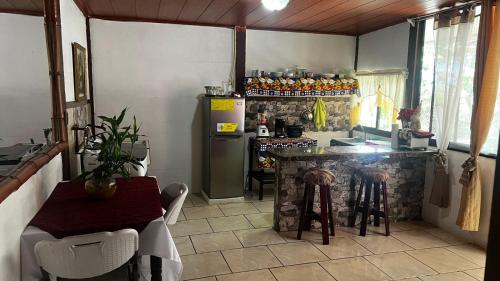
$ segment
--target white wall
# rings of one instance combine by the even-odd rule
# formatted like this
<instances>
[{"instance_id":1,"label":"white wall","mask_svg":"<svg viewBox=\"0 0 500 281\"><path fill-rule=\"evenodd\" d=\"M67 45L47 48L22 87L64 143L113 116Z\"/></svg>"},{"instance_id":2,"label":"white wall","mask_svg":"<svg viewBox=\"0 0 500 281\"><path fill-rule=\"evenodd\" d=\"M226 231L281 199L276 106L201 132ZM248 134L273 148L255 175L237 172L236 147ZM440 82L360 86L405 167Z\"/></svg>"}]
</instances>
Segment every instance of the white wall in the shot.
<instances>
[{"instance_id":1,"label":"white wall","mask_svg":"<svg viewBox=\"0 0 500 281\"><path fill-rule=\"evenodd\" d=\"M360 36L359 40L358 57L358 70L392 69L407 69L407 64L408 46L410 25L407 23L402 23L397 25L396 25L369 33Z\"/></svg>"},{"instance_id":2,"label":"white wall","mask_svg":"<svg viewBox=\"0 0 500 281\"><path fill-rule=\"evenodd\" d=\"M278 71L287 68L293 69L295 66L302 67L314 72L332 72L336 69L341 70L354 68L355 46L355 37L351 36L334 35L303 33L285 32L254 30L248 29L246 41L246 74L250 75L252 70Z\"/></svg>"},{"instance_id":3,"label":"white wall","mask_svg":"<svg viewBox=\"0 0 500 281\"><path fill-rule=\"evenodd\" d=\"M75 42L87 49L86 26L85 17L73 0L60 0L61 25L62 45L65 88L66 101L75 101L74 92L73 62L72 47L72 43ZM89 97L88 93L89 89L88 84L88 78L87 81L87 97Z\"/></svg>"},{"instance_id":4,"label":"white wall","mask_svg":"<svg viewBox=\"0 0 500 281\"><path fill-rule=\"evenodd\" d=\"M17 190L8 196L0 205L0 280L21 281L20 254L20 237L26 226L38 211L54 189L58 182L62 180L62 163L61 156L59 155L54 158L34 175Z\"/></svg>"},{"instance_id":5,"label":"white wall","mask_svg":"<svg viewBox=\"0 0 500 281\"><path fill-rule=\"evenodd\" d=\"M0 142L0 146L6 146L21 142L28 142L32 138L39 142L44 140L42 129L51 127L51 121L50 84L48 70L48 64L43 17L10 14L0 13Z\"/></svg>"},{"instance_id":6,"label":"white wall","mask_svg":"<svg viewBox=\"0 0 500 281\"><path fill-rule=\"evenodd\" d=\"M472 232L462 231L456 224L456 220L460 205L462 186L458 181L463 171L461 164L466 161L469 155L467 154L455 151L448 151L450 180L451 189L450 194L450 207L445 209L439 208L429 203L433 176L433 164L428 164L427 169L426 184L423 214L425 220L456 235L485 248L487 244L491 211L491 205L494 181L495 167L495 159L481 157L479 158L481 169L482 194L480 228L478 232Z\"/></svg>"},{"instance_id":7,"label":"white wall","mask_svg":"<svg viewBox=\"0 0 500 281\"><path fill-rule=\"evenodd\" d=\"M161 185L165 185L173 181L182 181L187 183L193 192L200 192L201 188L202 126L201 109L198 101L199 95L204 93L204 85L220 85L222 81L228 79L231 67L231 60L233 33L231 29L225 28L146 23L91 20L91 34L96 115L118 114L122 108L129 107L129 118L134 113L142 124L141 131L150 138L152 163L149 171L150 175L158 176Z\"/></svg>"}]
</instances>

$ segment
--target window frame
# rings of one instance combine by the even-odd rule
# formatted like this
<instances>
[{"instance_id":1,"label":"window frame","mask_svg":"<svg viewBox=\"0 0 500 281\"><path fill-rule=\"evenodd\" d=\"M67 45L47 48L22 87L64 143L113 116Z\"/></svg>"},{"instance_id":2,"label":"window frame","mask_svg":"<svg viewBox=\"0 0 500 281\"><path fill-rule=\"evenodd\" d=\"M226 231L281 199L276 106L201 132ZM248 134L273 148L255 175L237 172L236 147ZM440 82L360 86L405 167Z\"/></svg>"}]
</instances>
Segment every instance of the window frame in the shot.
<instances>
[{"instance_id":1,"label":"window frame","mask_svg":"<svg viewBox=\"0 0 500 281\"><path fill-rule=\"evenodd\" d=\"M420 87L422 79L423 52L424 44L425 28L426 24L425 20L421 20L410 26L408 54L408 59L407 63L408 69L408 77L406 82L406 86L403 103L405 106L413 108L420 104ZM374 135L382 137L390 137L390 131L379 129L380 115L380 108L377 106L376 127L363 126L365 132ZM453 142L449 143L448 150L470 154L470 145ZM489 153L480 153L479 156L494 159L498 159L498 151L497 154ZM436 139L431 137L429 145L436 147ZM362 131L361 128L355 127L348 135L353 136L352 131ZM434 105L434 86L432 90L431 104ZM434 113L434 108L432 105L430 119L431 121ZM430 122L430 129L432 132L432 122ZM479 13L476 17L480 17Z\"/></svg>"}]
</instances>

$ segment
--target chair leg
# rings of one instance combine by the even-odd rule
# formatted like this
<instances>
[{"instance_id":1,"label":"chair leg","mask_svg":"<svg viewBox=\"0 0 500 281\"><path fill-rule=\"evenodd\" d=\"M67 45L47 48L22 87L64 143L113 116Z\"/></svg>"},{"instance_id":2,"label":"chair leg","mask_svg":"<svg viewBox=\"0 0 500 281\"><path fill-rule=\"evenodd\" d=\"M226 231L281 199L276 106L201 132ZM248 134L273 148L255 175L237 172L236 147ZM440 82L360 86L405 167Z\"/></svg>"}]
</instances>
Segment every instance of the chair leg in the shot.
<instances>
[{"instance_id":1,"label":"chair leg","mask_svg":"<svg viewBox=\"0 0 500 281\"><path fill-rule=\"evenodd\" d=\"M360 231L360 236L366 236L367 224L369 209L371 193L372 184L373 184L371 180L367 180L366 184L365 185L365 191L364 193L365 195L362 213L362 217Z\"/></svg>"},{"instance_id":2,"label":"chair leg","mask_svg":"<svg viewBox=\"0 0 500 281\"><path fill-rule=\"evenodd\" d=\"M309 194L308 190L308 186L306 186L304 190L304 194L302 202L302 207L301 207L299 223L297 235L297 240L301 240L302 234L303 229L306 222L306 214L308 206L308 198Z\"/></svg>"},{"instance_id":3,"label":"chair leg","mask_svg":"<svg viewBox=\"0 0 500 281\"><path fill-rule=\"evenodd\" d=\"M328 210L329 220L330 232L331 236L335 236L334 222L333 213L332 201L330 189L327 189L327 198Z\"/></svg>"},{"instance_id":4,"label":"chair leg","mask_svg":"<svg viewBox=\"0 0 500 281\"><path fill-rule=\"evenodd\" d=\"M315 196L316 188L314 185L312 185L308 187L308 200L306 212L306 216L304 230L308 230L307 231L311 230L311 226L312 218L309 214L313 214L313 209Z\"/></svg>"},{"instance_id":5,"label":"chair leg","mask_svg":"<svg viewBox=\"0 0 500 281\"><path fill-rule=\"evenodd\" d=\"M327 191L328 189L322 186L320 186L320 201L321 217L322 237L323 241L323 245L328 245L329 243L328 219L328 210L327 203L328 201L327 196Z\"/></svg>"},{"instance_id":6,"label":"chair leg","mask_svg":"<svg viewBox=\"0 0 500 281\"><path fill-rule=\"evenodd\" d=\"M263 188L264 184L263 181L260 181L259 188L259 200L262 201L263 199Z\"/></svg>"},{"instance_id":7,"label":"chair leg","mask_svg":"<svg viewBox=\"0 0 500 281\"><path fill-rule=\"evenodd\" d=\"M248 190L251 194L253 187L253 177L250 173L249 171L249 177L248 175L249 180L248 185Z\"/></svg>"},{"instance_id":8,"label":"chair leg","mask_svg":"<svg viewBox=\"0 0 500 281\"><path fill-rule=\"evenodd\" d=\"M390 235L389 216L390 211L388 206L387 191L387 186L386 182L382 182L383 201L384 207L384 220L385 224L386 236L388 236Z\"/></svg>"},{"instance_id":9,"label":"chair leg","mask_svg":"<svg viewBox=\"0 0 500 281\"><path fill-rule=\"evenodd\" d=\"M358 192L358 193L355 205L354 212L350 219L349 226L354 228L356 220L358 212L359 212L359 207L361 200L362 193L363 191L364 179L362 179L361 182Z\"/></svg>"},{"instance_id":10,"label":"chair leg","mask_svg":"<svg viewBox=\"0 0 500 281\"><path fill-rule=\"evenodd\" d=\"M380 227L380 184L379 182L375 182L374 185L374 190L373 195L374 193L374 200L373 198L374 204L374 213L373 211L374 217L374 226L378 227L379 225Z\"/></svg>"}]
</instances>

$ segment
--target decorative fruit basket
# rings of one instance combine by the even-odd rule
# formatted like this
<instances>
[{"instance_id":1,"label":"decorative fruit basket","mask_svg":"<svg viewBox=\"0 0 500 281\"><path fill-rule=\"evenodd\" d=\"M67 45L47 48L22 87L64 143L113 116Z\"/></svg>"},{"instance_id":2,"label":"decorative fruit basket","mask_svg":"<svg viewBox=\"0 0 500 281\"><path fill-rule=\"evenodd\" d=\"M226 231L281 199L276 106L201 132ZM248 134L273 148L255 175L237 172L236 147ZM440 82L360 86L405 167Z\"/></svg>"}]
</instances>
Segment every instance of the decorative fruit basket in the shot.
<instances>
[{"instance_id":1,"label":"decorative fruit basket","mask_svg":"<svg viewBox=\"0 0 500 281\"><path fill-rule=\"evenodd\" d=\"M245 80L245 90L246 96L299 96L303 97L314 96L338 96L359 94L359 82L355 79L336 79L320 78L316 79L310 78L299 78L295 79L291 78L284 78L248 77Z\"/></svg>"}]
</instances>

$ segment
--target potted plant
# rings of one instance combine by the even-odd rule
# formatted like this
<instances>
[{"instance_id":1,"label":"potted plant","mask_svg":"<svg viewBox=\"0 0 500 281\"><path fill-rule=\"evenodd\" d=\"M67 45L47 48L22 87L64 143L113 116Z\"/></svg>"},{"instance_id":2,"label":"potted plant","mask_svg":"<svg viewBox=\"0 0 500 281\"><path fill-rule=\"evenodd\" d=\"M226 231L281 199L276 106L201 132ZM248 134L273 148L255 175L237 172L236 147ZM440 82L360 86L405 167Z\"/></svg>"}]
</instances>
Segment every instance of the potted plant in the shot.
<instances>
[{"instance_id":1,"label":"potted plant","mask_svg":"<svg viewBox=\"0 0 500 281\"><path fill-rule=\"evenodd\" d=\"M135 170L137 165L143 166L138 160L133 157L133 148L140 135L135 116L133 118L133 125L121 126L126 113L127 107L121 111L119 116L108 117L104 116L97 116L102 120L99 133L95 135L95 139L91 141L94 148L98 151L97 158L99 165L91 171L87 171L81 174L77 179L85 180L85 189L91 196L99 198L108 198L112 196L116 190L116 183L114 178L120 176L129 178L130 174L126 166L129 163ZM123 151L121 146L125 143L130 143L131 147L130 151Z\"/></svg>"}]
</instances>

